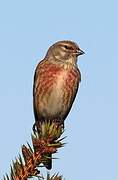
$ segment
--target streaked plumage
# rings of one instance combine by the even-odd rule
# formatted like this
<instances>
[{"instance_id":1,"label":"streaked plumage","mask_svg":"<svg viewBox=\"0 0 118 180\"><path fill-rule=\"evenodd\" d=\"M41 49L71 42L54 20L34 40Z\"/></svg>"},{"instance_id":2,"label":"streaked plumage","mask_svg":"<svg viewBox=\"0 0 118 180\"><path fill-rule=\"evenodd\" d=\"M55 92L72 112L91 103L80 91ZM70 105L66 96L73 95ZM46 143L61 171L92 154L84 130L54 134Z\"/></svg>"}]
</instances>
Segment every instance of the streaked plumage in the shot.
<instances>
[{"instance_id":1,"label":"streaked plumage","mask_svg":"<svg viewBox=\"0 0 118 180\"><path fill-rule=\"evenodd\" d=\"M82 54L84 53L79 47L77 44L71 41L59 41L50 47L45 57L38 65L36 69L34 78L33 99L34 107L35 121L37 122L41 122L47 120L57 122L61 124L63 124L65 119L67 116L70 110L74 100L79 86L79 82L81 81L81 75L79 70L77 66L77 56Z\"/></svg>"}]
</instances>

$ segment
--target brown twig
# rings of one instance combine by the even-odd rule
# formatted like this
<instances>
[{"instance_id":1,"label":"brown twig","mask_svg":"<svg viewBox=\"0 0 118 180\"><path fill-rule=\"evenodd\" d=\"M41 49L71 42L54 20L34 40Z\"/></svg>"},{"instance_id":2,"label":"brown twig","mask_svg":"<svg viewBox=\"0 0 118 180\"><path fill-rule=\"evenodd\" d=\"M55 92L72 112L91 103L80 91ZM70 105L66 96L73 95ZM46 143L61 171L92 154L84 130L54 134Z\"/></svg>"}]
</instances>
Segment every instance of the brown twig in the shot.
<instances>
[{"instance_id":1,"label":"brown twig","mask_svg":"<svg viewBox=\"0 0 118 180\"><path fill-rule=\"evenodd\" d=\"M27 146L23 145L22 146L22 157L20 154L19 157L12 163L10 177L8 175L4 176L4 180L27 180L27 178L30 178L34 176L37 177L42 178L44 178L40 176L40 172L38 169L40 164L45 162L46 161L48 157L45 157L45 154L49 153L50 154L56 153L58 148L62 147L64 145L61 141L60 137L63 132L63 130L61 126L56 126L58 125L53 123L47 122L40 124L40 128L38 127L37 126L37 131L32 136L32 141L33 149L28 143ZM51 177L51 179L49 175L47 175L47 180L61 180L62 178L62 176L58 176L58 174Z\"/></svg>"}]
</instances>

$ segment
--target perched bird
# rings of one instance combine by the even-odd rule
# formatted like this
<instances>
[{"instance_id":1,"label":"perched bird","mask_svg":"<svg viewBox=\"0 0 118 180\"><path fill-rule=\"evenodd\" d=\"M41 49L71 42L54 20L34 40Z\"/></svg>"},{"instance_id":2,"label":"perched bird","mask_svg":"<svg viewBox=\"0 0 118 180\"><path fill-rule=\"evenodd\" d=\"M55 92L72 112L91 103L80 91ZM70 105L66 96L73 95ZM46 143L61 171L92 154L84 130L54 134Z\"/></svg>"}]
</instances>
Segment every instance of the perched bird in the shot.
<instances>
[{"instance_id":1,"label":"perched bird","mask_svg":"<svg viewBox=\"0 0 118 180\"><path fill-rule=\"evenodd\" d=\"M80 80L81 82L81 75L77 65L77 57L80 55L84 54L84 53L79 47L76 43L68 40L64 40L66 41L59 41L54 44L49 48L45 57L38 65L36 69L34 78L33 95L33 101L35 120L36 124L38 122L49 121L58 123L63 125L64 121L68 114L71 108L77 92L79 85ZM48 169L51 169L51 162L47 166Z\"/></svg>"}]
</instances>

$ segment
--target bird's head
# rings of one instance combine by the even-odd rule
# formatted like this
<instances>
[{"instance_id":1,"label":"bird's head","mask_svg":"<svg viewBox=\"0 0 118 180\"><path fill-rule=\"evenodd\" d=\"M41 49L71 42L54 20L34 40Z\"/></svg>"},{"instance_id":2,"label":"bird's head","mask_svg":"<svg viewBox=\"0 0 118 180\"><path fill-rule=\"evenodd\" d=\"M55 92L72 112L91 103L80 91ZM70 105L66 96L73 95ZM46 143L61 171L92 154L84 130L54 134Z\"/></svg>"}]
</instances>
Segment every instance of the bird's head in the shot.
<instances>
[{"instance_id":1,"label":"bird's head","mask_svg":"<svg viewBox=\"0 0 118 180\"><path fill-rule=\"evenodd\" d=\"M47 53L47 56L50 57L56 58L54 59L56 60L65 62L69 62L69 61L74 64L75 62L76 64L77 58L78 56L84 54L84 53L76 43L72 41L64 40L66 41L59 41L52 45L49 49Z\"/></svg>"}]
</instances>

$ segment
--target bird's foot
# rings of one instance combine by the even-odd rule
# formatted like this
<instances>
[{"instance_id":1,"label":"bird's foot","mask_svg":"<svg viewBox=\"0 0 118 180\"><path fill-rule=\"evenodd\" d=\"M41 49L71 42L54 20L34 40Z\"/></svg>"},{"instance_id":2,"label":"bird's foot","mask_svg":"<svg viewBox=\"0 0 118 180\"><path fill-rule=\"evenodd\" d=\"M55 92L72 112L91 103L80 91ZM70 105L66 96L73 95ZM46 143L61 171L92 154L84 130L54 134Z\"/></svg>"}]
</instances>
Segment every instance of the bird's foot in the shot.
<instances>
[{"instance_id":1,"label":"bird's foot","mask_svg":"<svg viewBox=\"0 0 118 180\"><path fill-rule=\"evenodd\" d=\"M57 129L60 128L63 130L64 130L64 121L63 123L58 121L56 122L55 122Z\"/></svg>"},{"instance_id":2,"label":"bird's foot","mask_svg":"<svg viewBox=\"0 0 118 180\"><path fill-rule=\"evenodd\" d=\"M33 126L32 128L34 133L35 135L37 131L39 134L41 126L41 125L37 120L33 125Z\"/></svg>"}]
</instances>

